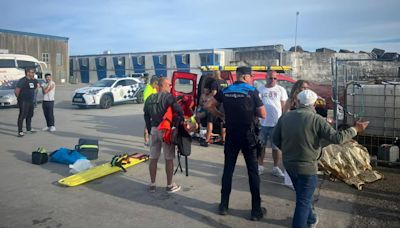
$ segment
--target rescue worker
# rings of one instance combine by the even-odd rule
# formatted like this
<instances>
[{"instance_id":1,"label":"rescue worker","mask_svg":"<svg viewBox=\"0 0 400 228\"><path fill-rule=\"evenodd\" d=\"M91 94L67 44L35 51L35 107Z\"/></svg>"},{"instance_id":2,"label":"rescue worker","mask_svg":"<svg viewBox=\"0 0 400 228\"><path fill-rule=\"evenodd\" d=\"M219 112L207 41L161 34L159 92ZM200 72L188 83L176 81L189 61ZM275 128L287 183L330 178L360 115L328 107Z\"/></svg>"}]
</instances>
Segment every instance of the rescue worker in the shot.
<instances>
[{"instance_id":1,"label":"rescue worker","mask_svg":"<svg viewBox=\"0 0 400 228\"><path fill-rule=\"evenodd\" d=\"M342 131L335 131L323 117L317 114L314 108L315 103L318 97L316 93L307 89L299 93L297 97L299 103L296 109L286 113L279 120L274 130L273 137L273 142L282 152L283 163L292 181L296 194L296 206L291 227L315 227L318 222L318 218L312 209L313 194L317 185L318 179L317 175L318 161L321 151L321 138L335 144L341 144L350 140L360 132L364 131L369 123L368 121L362 122L360 121L356 122L355 126Z\"/></svg>"},{"instance_id":2,"label":"rescue worker","mask_svg":"<svg viewBox=\"0 0 400 228\"><path fill-rule=\"evenodd\" d=\"M165 162L165 168L167 179L167 184L166 191L172 193L180 190L181 186L173 182L173 172L174 166L173 161L175 157L175 145L165 143L163 140L163 130L158 129L158 127L163 120L163 118L169 107L172 107L173 113L177 114L177 117L175 127L184 120L182 109L170 92L171 90L171 82L165 78L160 78L158 82L158 93L150 95L146 101L144 107L144 116L147 129L151 136L150 145L150 159L149 170L151 182L149 188L149 192L156 192L156 183L155 185L158 160L162 149L164 154Z\"/></svg>"},{"instance_id":3,"label":"rescue worker","mask_svg":"<svg viewBox=\"0 0 400 228\"><path fill-rule=\"evenodd\" d=\"M232 177L239 151L242 151L248 172L250 189L252 198L251 220L257 221L263 218L266 213L266 209L261 207L260 188L260 181L258 173L256 145L256 138L254 126L254 119L257 117L266 118L266 113L263 104L255 87L250 85L252 75L250 67L237 67L237 81L223 90L219 92L207 102L206 107L211 113L224 120L226 128L226 142L224 146L224 153L225 157L223 174L222 178L221 199L219 206L219 214L224 215L228 214L229 200L232 184ZM221 113L217 108L222 102L225 114Z\"/></svg>"}]
</instances>

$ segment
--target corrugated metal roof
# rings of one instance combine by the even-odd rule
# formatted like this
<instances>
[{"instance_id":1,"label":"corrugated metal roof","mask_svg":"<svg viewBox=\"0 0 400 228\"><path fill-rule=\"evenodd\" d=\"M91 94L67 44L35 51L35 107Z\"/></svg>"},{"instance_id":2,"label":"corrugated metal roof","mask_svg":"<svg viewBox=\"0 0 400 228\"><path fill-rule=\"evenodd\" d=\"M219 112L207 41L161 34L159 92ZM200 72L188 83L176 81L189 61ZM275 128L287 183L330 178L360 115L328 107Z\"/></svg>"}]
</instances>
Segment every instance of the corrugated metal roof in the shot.
<instances>
[{"instance_id":1,"label":"corrugated metal roof","mask_svg":"<svg viewBox=\"0 0 400 228\"><path fill-rule=\"evenodd\" d=\"M33 33L17 31L2 29L0 29L0 33L7 33L11 34L22 35L33 36L43 38L56 39L66 41L70 40L69 39L68 37L64 37L58 36L49 35Z\"/></svg>"}]
</instances>

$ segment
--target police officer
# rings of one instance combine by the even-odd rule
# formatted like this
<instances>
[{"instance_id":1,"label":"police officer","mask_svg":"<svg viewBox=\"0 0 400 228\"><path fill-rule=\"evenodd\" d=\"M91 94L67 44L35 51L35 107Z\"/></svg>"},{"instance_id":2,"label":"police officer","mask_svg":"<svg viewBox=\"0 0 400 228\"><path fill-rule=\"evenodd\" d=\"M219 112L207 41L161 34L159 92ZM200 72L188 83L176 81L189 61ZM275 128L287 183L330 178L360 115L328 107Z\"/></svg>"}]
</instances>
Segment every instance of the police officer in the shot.
<instances>
[{"instance_id":1,"label":"police officer","mask_svg":"<svg viewBox=\"0 0 400 228\"><path fill-rule=\"evenodd\" d=\"M266 213L266 209L261 207L260 190L259 191L260 181L258 173L256 149L256 138L254 126L254 118L258 117L265 118L266 114L263 104L255 87L250 85L252 75L250 67L237 67L237 81L233 84L219 92L207 102L206 107L211 113L224 120L226 125L226 142L224 148L225 160L222 180L221 199L218 212L222 215L226 215L228 211L230 192L231 194L232 177L239 151L242 151L246 164L248 172L250 188L252 197L252 202L251 219L256 221L262 219ZM217 106L222 103L226 114L224 114L218 111Z\"/></svg>"}]
</instances>

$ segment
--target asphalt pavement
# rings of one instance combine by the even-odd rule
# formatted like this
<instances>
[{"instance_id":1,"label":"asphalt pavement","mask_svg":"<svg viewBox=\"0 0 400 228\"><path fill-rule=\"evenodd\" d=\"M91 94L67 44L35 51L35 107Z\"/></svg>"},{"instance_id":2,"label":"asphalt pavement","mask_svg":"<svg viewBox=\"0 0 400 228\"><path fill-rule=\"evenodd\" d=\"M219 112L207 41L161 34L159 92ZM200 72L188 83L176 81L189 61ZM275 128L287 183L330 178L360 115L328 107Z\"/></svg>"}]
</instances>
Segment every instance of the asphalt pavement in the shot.
<instances>
[{"instance_id":1,"label":"asphalt pavement","mask_svg":"<svg viewBox=\"0 0 400 228\"><path fill-rule=\"evenodd\" d=\"M31 165L31 152L42 145L49 151L53 151L61 147L74 148L80 138L93 138L99 140L100 147L99 158L92 162L97 165L107 162L116 154L139 152L147 153L148 149L143 146L143 105L133 103L113 106L109 109L79 109L71 105L72 91L82 85L58 85L56 94L55 115L57 132L40 132L46 124L40 104L36 107L32 126L39 131L35 134L27 134L22 138L18 138L16 123L19 109L13 108L0 109L0 227L174 227L290 227L295 203L294 191L283 185L283 180L270 174L272 166L270 150L267 152L266 171L261 177L261 192L262 204L268 211L266 218L257 222L249 221L251 202L247 174L243 157L239 156L234 175L230 205L229 215L221 216L217 213L223 164L223 147L218 145L203 148L194 140L192 147L192 154L189 158L189 177L179 171L174 177L175 181L182 186L182 190L169 195L165 190L166 182L164 162L160 159L157 175L157 189L155 193L148 193L147 188L149 180L148 163L142 163L128 169L127 173L120 172L76 187L61 187L56 181L69 175L69 166L50 162L43 165ZM379 170L384 173L386 179L367 185L362 192L339 181L333 182L321 177L320 186L317 190L315 207L320 219L319 227L400 227L400 210L399 181L400 173L398 169L385 168Z\"/></svg>"}]
</instances>

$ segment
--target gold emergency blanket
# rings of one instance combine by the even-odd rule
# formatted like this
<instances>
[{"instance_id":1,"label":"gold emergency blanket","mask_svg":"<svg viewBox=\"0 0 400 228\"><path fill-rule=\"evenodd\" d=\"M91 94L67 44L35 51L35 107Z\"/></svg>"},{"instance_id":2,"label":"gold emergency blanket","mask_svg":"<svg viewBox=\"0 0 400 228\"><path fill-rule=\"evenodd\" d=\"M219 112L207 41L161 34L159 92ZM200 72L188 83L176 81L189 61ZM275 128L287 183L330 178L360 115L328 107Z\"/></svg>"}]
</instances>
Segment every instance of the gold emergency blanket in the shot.
<instances>
[{"instance_id":1,"label":"gold emergency blanket","mask_svg":"<svg viewBox=\"0 0 400 228\"><path fill-rule=\"evenodd\" d=\"M373 170L370 164L370 157L368 152L366 148L359 144L355 141L351 141L341 145L333 144L323 148L321 158L319 162L320 167L321 167L330 174L346 183L355 187L361 191L365 183L370 183L378 180L383 178L383 174Z\"/></svg>"}]
</instances>

